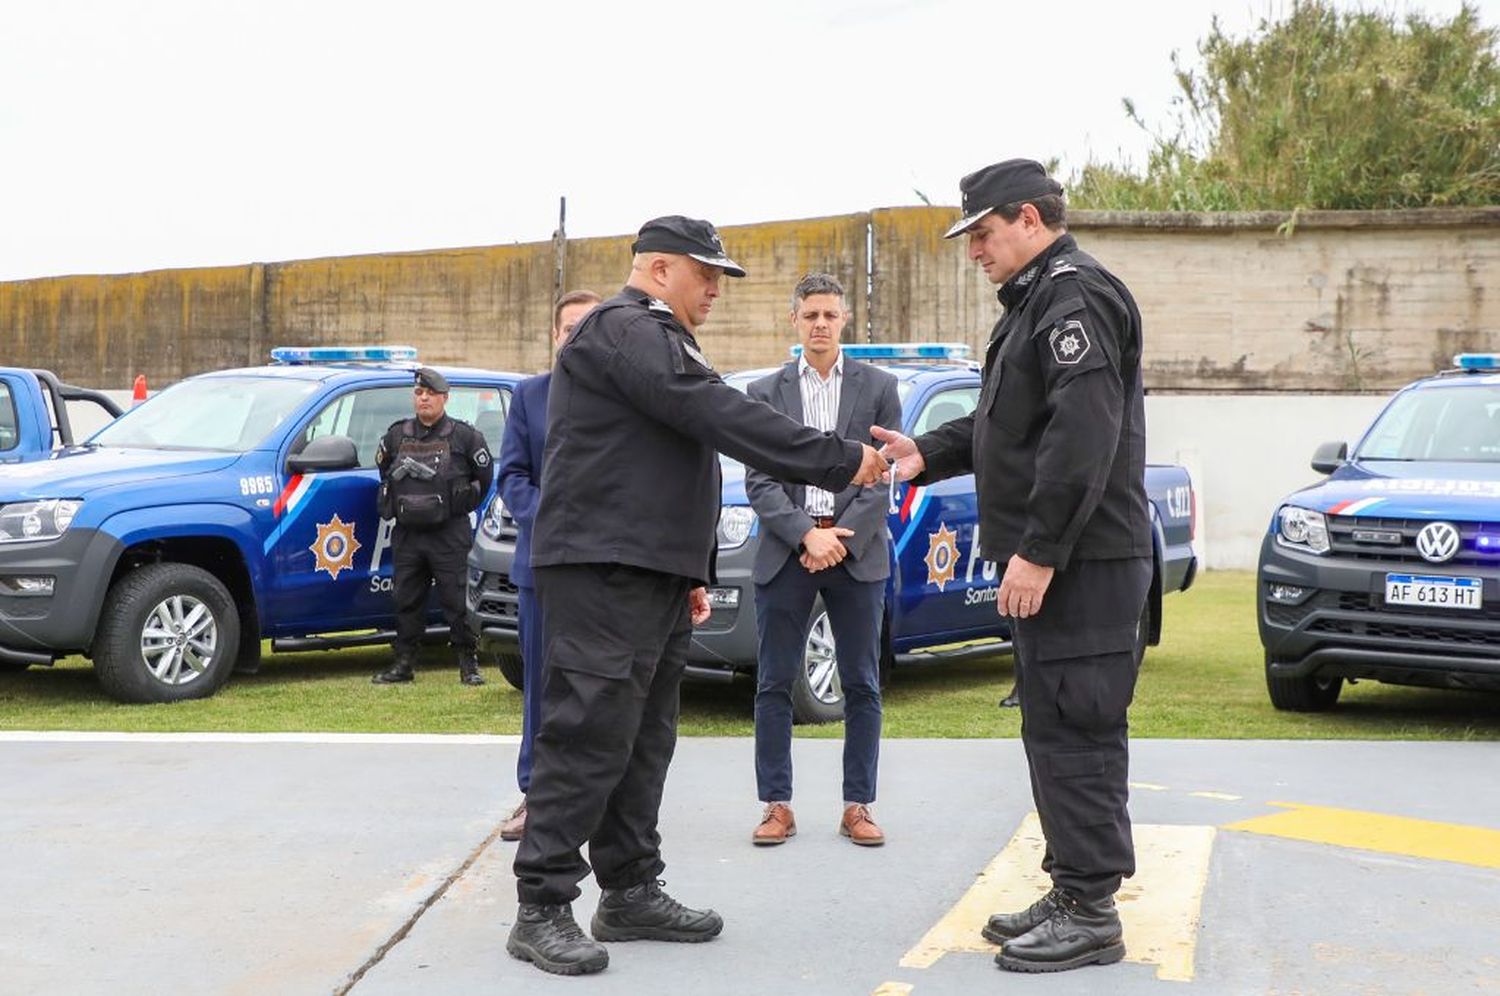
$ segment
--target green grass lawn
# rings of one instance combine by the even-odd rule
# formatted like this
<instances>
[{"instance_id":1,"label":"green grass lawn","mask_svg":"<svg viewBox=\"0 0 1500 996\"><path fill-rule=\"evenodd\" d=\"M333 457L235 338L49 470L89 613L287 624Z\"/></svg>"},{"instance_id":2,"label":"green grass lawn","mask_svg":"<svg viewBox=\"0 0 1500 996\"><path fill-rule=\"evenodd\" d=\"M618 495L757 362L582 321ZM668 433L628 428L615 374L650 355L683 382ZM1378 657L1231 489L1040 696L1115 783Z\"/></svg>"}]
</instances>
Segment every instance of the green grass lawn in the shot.
<instances>
[{"instance_id":1,"label":"green grass lawn","mask_svg":"<svg viewBox=\"0 0 1500 996\"><path fill-rule=\"evenodd\" d=\"M433 651L412 686L371 686L368 677L388 664L388 649L371 649L268 656L260 674L236 678L212 699L161 706L124 706L107 699L99 688L86 661L72 658L55 667L0 674L0 730L427 732L431 733L518 733L521 697L490 668L488 685L477 689L462 687L446 654ZM1135 737L1319 739L1493 739L1500 736L1500 694L1403 688L1366 682L1345 690L1336 710L1324 714L1277 713L1266 698L1255 621L1251 572L1208 572L1187 592L1166 599L1162 644L1148 652L1132 709L1132 732ZM1013 676L1009 657L950 665L901 669L885 698L885 734L894 737L1014 737L1019 735L1019 715L996 707ZM749 735L754 689L743 682L730 685L691 683L684 687L681 729L684 735ZM840 737L841 725L799 728L800 735Z\"/></svg>"}]
</instances>

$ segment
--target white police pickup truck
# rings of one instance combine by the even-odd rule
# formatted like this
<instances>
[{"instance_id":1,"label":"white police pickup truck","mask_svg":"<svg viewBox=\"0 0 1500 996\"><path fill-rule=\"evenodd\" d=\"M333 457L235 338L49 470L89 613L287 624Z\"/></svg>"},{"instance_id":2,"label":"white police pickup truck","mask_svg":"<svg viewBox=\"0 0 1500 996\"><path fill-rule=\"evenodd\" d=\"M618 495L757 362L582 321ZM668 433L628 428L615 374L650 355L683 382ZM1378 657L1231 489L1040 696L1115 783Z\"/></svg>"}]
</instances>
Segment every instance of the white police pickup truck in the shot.
<instances>
[{"instance_id":1,"label":"white police pickup truck","mask_svg":"<svg viewBox=\"0 0 1500 996\"><path fill-rule=\"evenodd\" d=\"M1466 689L1500 689L1500 354L1459 354L1453 368L1407 386L1395 394L1352 450L1342 441L1320 445L1310 465L1328 478L1292 494L1273 513L1258 566L1259 628L1270 700L1277 709L1320 712L1337 703L1344 680L1372 679L1395 684Z\"/></svg>"}]
</instances>

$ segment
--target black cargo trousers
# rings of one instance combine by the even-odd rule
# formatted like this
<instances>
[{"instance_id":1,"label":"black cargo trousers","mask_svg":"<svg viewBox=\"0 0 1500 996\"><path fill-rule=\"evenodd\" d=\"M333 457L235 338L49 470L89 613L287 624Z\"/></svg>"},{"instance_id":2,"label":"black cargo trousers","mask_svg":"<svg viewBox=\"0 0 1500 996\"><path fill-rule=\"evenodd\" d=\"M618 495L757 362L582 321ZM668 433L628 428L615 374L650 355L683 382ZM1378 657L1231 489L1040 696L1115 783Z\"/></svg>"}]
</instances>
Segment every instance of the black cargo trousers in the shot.
<instances>
[{"instance_id":1,"label":"black cargo trousers","mask_svg":"<svg viewBox=\"0 0 1500 996\"><path fill-rule=\"evenodd\" d=\"M658 817L665 778L676 744L680 686L692 633L687 595L696 583L684 577L621 564L570 564L534 568L535 585L542 605L544 650L541 721L535 740L531 785L527 795L527 825L514 862L519 902L540 904L569 903L581 893L577 885L590 871L579 850L587 842L595 876L601 888L626 888L658 877L665 866L661 858Z\"/></svg>"},{"instance_id":2,"label":"black cargo trousers","mask_svg":"<svg viewBox=\"0 0 1500 996\"><path fill-rule=\"evenodd\" d=\"M449 640L452 646L465 653L476 651L477 640L466 624L466 559L473 538L468 515L459 515L432 529L415 529L396 524L392 536L392 554L393 562L392 599L396 617L396 637L393 644L397 656L412 660L419 648L426 630L428 597L435 591L445 621L449 628Z\"/></svg>"},{"instance_id":3,"label":"black cargo trousers","mask_svg":"<svg viewBox=\"0 0 1500 996\"><path fill-rule=\"evenodd\" d=\"M1128 708L1133 698L1139 663L1135 653L1135 635L1152 575L1151 558L1121 560L1081 561L1055 574L1038 616L1013 621L1017 687L1022 715L1022 739L1028 761L1034 800L1047 844L1041 868L1059 885L1091 900L1113 895L1136 868L1128 807Z\"/></svg>"}]
</instances>

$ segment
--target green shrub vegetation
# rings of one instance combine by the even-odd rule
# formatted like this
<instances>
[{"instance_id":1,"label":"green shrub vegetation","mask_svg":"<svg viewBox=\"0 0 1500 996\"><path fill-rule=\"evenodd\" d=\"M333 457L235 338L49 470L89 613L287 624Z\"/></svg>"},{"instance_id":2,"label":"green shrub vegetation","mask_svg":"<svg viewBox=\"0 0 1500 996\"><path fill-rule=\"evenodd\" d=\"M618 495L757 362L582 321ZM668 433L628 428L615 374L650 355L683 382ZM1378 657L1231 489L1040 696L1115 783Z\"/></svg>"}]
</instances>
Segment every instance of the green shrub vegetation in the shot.
<instances>
[{"instance_id":1,"label":"green shrub vegetation","mask_svg":"<svg viewBox=\"0 0 1500 996\"><path fill-rule=\"evenodd\" d=\"M1328 209L1389 209L1500 204L1500 62L1497 58L1497 30L1481 25L1476 9L1467 3L1449 21L1431 20L1417 13L1400 20L1390 11L1340 10L1325 0L1298 0L1282 20L1263 20L1245 39L1225 35L1216 18L1208 36L1197 45L1202 64L1186 67L1174 53L1176 121L1155 137L1144 169L1091 161L1071 181L1068 200L1073 208L1172 211L1232 211ZM1125 112L1147 128L1128 99Z\"/></svg>"}]
</instances>

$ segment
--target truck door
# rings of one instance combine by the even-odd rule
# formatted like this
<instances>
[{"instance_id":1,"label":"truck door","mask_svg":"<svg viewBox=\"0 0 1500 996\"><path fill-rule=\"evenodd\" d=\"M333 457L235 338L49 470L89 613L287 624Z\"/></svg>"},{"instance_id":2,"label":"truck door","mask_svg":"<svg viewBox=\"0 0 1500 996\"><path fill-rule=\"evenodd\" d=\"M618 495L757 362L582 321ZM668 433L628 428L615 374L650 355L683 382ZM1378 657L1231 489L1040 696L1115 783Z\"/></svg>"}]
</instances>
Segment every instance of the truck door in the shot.
<instances>
[{"instance_id":1,"label":"truck door","mask_svg":"<svg viewBox=\"0 0 1500 996\"><path fill-rule=\"evenodd\" d=\"M289 476L281 464L271 516L277 521L266 542L273 573L271 617L278 631L301 635L393 626L391 533L394 522L379 517L376 506L379 477L374 458L379 441L392 423L412 416L412 390L408 385L355 388L332 399L295 434L288 452L297 452L311 440L325 435L342 435L354 440L360 465L349 470ZM492 407L503 412L510 392L493 386L453 386L447 407L448 414L472 422ZM433 619L439 618L435 598L430 608Z\"/></svg>"},{"instance_id":2,"label":"truck door","mask_svg":"<svg viewBox=\"0 0 1500 996\"><path fill-rule=\"evenodd\" d=\"M995 635L998 622L995 599L998 588L997 566L977 556L977 506L973 475L963 475L921 487L903 486L898 497L899 509L889 520L895 551L896 569L901 573L892 608L892 638L898 650ZM973 411L978 401L978 382L941 386L919 402L906 434L916 436Z\"/></svg>"}]
</instances>

